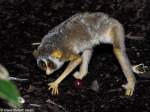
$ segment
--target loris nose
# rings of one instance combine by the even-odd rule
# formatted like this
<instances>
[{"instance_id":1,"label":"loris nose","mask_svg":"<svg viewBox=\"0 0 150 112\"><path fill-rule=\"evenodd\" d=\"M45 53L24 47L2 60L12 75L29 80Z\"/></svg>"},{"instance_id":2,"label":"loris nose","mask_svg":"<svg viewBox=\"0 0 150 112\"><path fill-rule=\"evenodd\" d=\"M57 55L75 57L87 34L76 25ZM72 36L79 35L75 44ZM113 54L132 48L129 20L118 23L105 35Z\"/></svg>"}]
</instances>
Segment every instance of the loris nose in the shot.
<instances>
[{"instance_id":1,"label":"loris nose","mask_svg":"<svg viewBox=\"0 0 150 112\"><path fill-rule=\"evenodd\" d=\"M46 71L46 75L49 75L53 73L52 69L51 71L50 68L47 67Z\"/></svg>"}]
</instances>

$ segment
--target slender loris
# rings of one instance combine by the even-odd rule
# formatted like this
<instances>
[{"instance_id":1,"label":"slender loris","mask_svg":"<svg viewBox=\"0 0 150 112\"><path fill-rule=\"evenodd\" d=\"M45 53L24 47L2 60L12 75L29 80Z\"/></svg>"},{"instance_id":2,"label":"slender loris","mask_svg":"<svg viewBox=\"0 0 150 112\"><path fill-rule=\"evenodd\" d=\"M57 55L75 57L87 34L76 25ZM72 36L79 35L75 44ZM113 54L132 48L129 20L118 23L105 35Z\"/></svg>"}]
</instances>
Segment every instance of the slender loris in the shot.
<instances>
[{"instance_id":1,"label":"slender loris","mask_svg":"<svg viewBox=\"0 0 150 112\"><path fill-rule=\"evenodd\" d=\"M88 65L92 55L93 47L100 44L101 43L112 44L114 53L120 64L127 81L128 82L122 86L125 88L125 95L130 96L132 96L136 82L135 76L134 76L132 68L126 53L124 40L125 38L124 30L122 24L120 23L115 19L110 17L106 14L99 12L97 13L78 13L74 15L51 30L49 31L47 35L45 35L37 49L37 50L34 51L34 56L35 56L37 60L37 64L42 70L46 71L46 74L49 75L56 71L57 70L62 67L65 62L69 61L69 63L67 67L63 73L58 78L58 79L53 82L49 83L49 89L53 95L55 95L59 94L58 87L60 83L66 77L79 65L80 65L80 70L75 72L73 75L76 79L82 79L87 75L88 71Z\"/></svg>"}]
</instances>

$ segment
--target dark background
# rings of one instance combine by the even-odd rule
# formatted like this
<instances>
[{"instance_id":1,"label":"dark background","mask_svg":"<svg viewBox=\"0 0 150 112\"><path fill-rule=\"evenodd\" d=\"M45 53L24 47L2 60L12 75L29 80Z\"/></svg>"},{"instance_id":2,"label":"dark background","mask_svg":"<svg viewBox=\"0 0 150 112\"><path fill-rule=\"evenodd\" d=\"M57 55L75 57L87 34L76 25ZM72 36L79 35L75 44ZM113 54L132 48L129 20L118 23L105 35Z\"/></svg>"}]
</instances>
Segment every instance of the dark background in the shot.
<instances>
[{"instance_id":1,"label":"dark background","mask_svg":"<svg viewBox=\"0 0 150 112\"><path fill-rule=\"evenodd\" d=\"M79 12L104 12L117 19L124 25L126 33L136 36L141 36L145 38L144 40L134 40L126 39L127 52L132 64L144 63L146 65L150 66L150 41L148 40L150 36L150 5L149 0L0 0L0 63L4 65L8 70L11 76L28 79L28 81L20 82L14 81L19 89L26 102L22 108L31 109L38 112L66 112L64 111L73 112L107 112L111 111L118 112L150 112L150 79L136 77L138 79L134 95L131 97L127 97L124 95L124 91L121 87L126 81L122 72L119 64L112 51L112 47L108 45L97 46L94 51L93 57L89 66L89 72L86 78L84 78L84 85L81 90L74 87L74 82L75 80L72 76L68 77L61 83L59 88L60 94L59 96L51 96L50 92L46 89L48 88L47 84L57 78L61 73L65 67L60 70L49 77L46 77L44 72L40 70L36 65L36 61L32 55L32 51L37 47L30 45L34 42L40 42L41 38L51 29L72 15ZM91 87L92 81L98 81L99 91L93 91ZM2 101L0 101L0 108L10 108Z\"/></svg>"}]
</instances>

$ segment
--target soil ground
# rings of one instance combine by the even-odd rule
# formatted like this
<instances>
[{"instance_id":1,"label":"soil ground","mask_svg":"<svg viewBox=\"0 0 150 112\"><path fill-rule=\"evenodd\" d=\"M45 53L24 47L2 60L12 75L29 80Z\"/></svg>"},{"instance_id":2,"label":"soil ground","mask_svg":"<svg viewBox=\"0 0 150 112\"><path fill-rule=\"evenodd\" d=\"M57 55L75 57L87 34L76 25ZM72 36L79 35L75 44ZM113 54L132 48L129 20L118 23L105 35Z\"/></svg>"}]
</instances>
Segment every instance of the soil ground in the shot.
<instances>
[{"instance_id":1,"label":"soil ground","mask_svg":"<svg viewBox=\"0 0 150 112\"><path fill-rule=\"evenodd\" d=\"M127 53L132 64L136 64L143 63L148 66L150 65L150 43L149 39L150 35L150 5L149 0L79 0L81 1L73 0L0 0L0 63L4 65L8 69L10 76L28 79L28 81L18 82L20 81L14 81L20 91L21 95L25 100L24 109L30 109L30 111L45 112L107 112L111 111L118 112L150 112L150 79L142 78L137 77L137 83L134 95L131 97L126 97L124 94L124 89L120 86L126 82L126 81L119 64L112 51L112 46L106 45L97 46L94 50L94 54L89 66L89 73L84 79L84 86L80 89L74 88L74 82L75 80L71 75L64 80L59 87L60 95L58 96L52 96L47 89L48 88L47 84L57 78L63 71L65 67L64 67L52 75L47 77L44 72L39 69L36 64L36 61L32 55L32 51L36 48L32 43L39 42L48 31L72 15L79 12L104 12L117 19L123 24L127 35L128 34L136 36L141 36L145 38L142 40L126 39ZM100 87L98 91L94 91L92 86L93 82L98 82L96 86ZM0 104L0 108L10 108L1 99Z\"/></svg>"}]
</instances>

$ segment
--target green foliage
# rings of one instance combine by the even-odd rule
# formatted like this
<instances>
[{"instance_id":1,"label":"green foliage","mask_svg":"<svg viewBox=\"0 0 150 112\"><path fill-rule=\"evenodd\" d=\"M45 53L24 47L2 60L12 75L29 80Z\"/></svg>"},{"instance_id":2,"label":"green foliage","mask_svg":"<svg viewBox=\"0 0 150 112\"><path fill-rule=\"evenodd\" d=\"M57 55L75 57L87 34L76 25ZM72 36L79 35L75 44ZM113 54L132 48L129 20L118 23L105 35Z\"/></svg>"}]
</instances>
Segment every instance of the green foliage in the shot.
<instances>
[{"instance_id":1,"label":"green foliage","mask_svg":"<svg viewBox=\"0 0 150 112\"><path fill-rule=\"evenodd\" d=\"M8 80L0 80L0 97L8 101L8 104L14 107L20 107L21 105L19 101L19 97L20 97L19 93L16 87L13 83Z\"/></svg>"},{"instance_id":2,"label":"green foliage","mask_svg":"<svg viewBox=\"0 0 150 112\"><path fill-rule=\"evenodd\" d=\"M19 92L16 87L10 80L2 78L0 78L0 98L1 98L7 101L9 105L16 108L17 107L21 107L21 104L19 100L20 95ZM8 73L4 67L0 66L0 77L4 76L5 74L2 73Z\"/></svg>"}]
</instances>

